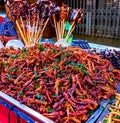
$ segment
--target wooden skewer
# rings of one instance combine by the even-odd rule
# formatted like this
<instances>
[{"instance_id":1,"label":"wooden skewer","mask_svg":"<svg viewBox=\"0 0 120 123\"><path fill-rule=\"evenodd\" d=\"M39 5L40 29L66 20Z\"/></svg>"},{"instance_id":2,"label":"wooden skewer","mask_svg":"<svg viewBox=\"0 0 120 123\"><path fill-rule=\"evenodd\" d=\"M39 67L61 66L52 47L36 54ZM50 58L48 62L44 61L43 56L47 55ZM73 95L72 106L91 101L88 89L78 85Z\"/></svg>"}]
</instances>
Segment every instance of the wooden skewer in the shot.
<instances>
[{"instance_id":1,"label":"wooden skewer","mask_svg":"<svg viewBox=\"0 0 120 123\"><path fill-rule=\"evenodd\" d=\"M31 45L32 42L31 41L31 34L30 36L31 31L31 27L30 20L28 22L28 33L29 39L28 39Z\"/></svg>"},{"instance_id":2,"label":"wooden skewer","mask_svg":"<svg viewBox=\"0 0 120 123\"><path fill-rule=\"evenodd\" d=\"M73 28L69 28L71 29L69 30L66 37L64 41L66 42L67 41L69 37L72 33L75 28L75 25L71 26Z\"/></svg>"},{"instance_id":3,"label":"wooden skewer","mask_svg":"<svg viewBox=\"0 0 120 123\"><path fill-rule=\"evenodd\" d=\"M16 24L20 33L23 40L25 44L26 46L27 44L27 43L22 31L17 20L16 19Z\"/></svg>"},{"instance_id":4,"label":"wooden skewer","mask_svg":"<svg viewBox=\"0 0 120 123\"><path fill-rule=\"evenodd\" d=\"M63 37L62 36L63 24L62 19L60 22L60 30L61 40Z\"/></svg>"},{"instance_id":5,"label":"wooden skewer","mask_svg":"<svg viewBox=\"0 0 120 123\"><path fill-rule=\"evenodd\" d=\"M64 36L65 28L66 24L65 20L63 20L63 26L62 35L62 39Z\"/></svg>"},{"instance_id":6,"label":"wooden skewer","mask_svg":"<svg viewBox=\"0 0 120 123\"><path fill-rule=\"evenodd\" d=\"M120 123L120 119L114 118L112 118L113 122L113 123L117 123L115 122Z\"/></svg>"},{"instance_id":7,"label":"wooden skewer","mask_svg":"<svg viewBox=\"0 0 120 123\"><path fill-rule=\"evenodd\" d=\"M37 34L38 29L37 31L38 27L38 20L36 21L35 30L35 34L33 40L34 38L34 42L35 42Z\"/></svg>"},{"instance_id":8,"label":"wooden skewer","mask_svg":"<svg viewBox=\"0 0 120 123\"><path fill-rule=\"evenodd\" d=\"M38 19L36 22L36 33L37 35L38 23Z\"/></svg>"},{"instance_id":9,"label":"wooden skewer","mask_svg":"<svg viewBox=\"0 0 120 123\"><path fill-rule=\"evenodd\" d=\"M26 20L26 35L28 45L27 43L28 46L30 42L29 41L29 33L28 24L28 20Z\"/></svg>"},{"instance_id":10,"label":"wooden skewer","mask_svg":"<svg viewBox=\"0 0 120 123\"><path fill-rule=\"evenodd\" d=\"M112 114L110 114L108 119L108 123L111 123L112 121Z\"/></svg>"},{"instance_id":11,"label":"wooden skewer","mask_svg":"<svg viewBox=\"0 0 120 123\"><path fill-rule=\"evenodd\" d=\"M59 33L58 26L58 22L56 22L56 27L57 33L56 34L58 38L56 39L59 40Z\"/></svg>"},{"instance_id":12,"label":"wooden skewer","mask_svg":"<svg viewBox=\"0 0 120 123\"><path fill-rule=\"evenodd\" d=\"M120 110L120 107L115 106L111 105L110 107L115 109Z\"/></svg>"},{"instance_id":13,"label":"wooden skewer","mask_svg":"<svg viewBox=\"0 0 120 123\"><path fill-rule=\"evenodd\" d=\"M73 27L68 35L68 37L71 35L75 28L75 26L73 26Z\"/></svg>"},{"instance_id":14,"label":"wooden skewer","mask_svg":"<svg viewBox=\"0 0 120 123\"><path fill-rule=\"evenodd\" d=\"M43 27L41 32L43 33L46 27L49 20L49 17L46 21L44 26Z\"/></svg>"},{"instance_id":15,"label":"wooden skewer","mask_svg":"<svg viewBox=\"0 0 120 123\"><path fill-rule=\"evenodd\" d=\"M120 113L116 112L111 112L112 115L116 115L120 116Z\"/></svg>"},{"instance_id":16,"label":"wooden skewer","mask_svg":"<svg viewBox=\"0 0 120 123\"><path fill-rule=\"evenodd\" d=\"M56 22L56 26L58 39L59 41L59 27L58 22Z\"/></svg>"},{"instance_id":17,"label":"wooden skewer","mask_svg":"<svg viewBox=\"0 0 120 123\"><path fill-rule=\"evenodd\" d=\"M31 36L33 37L35 30L34 31L35 27L35 23L34 21L32 28L32 32Z\"/></svg>"},{"instance_id":18,"label":"wooden skewer","mask_svg":"<svg viewBox=\"0 0 120 123\"><path fill-rule=\"evenodd\" d=\"M63 25L63 21L60 21L60 38L62 39L63 38L62 35Z\"/></svg>"},{"instance_id":19,"label":"wooden skewer","mask_svg":"<svg viewBox=\"0 0 120 123\"><path fill-rule=\"evenodd\" d=\"M56 22L56 26L58 38L59 41L59 33L58 22Z\"/></svg>"},{"instance_id":20,"label":"wooden skewer","mask_svg":"<svg viewBox=\"0 0 120 123\"><path fill-rule=\"evenodd\" d=\"M61 38L61 28L60 21L58 22L59 32L59 41Z\"/></svg>"},{"instance_id":21,"label":"wooden skewer","mask_svg":"<svg viewBox=\"0 0 120 123\"><path fill-rule=\"evenodd\" d=\"M53 14L53 18L55 29L56 34L57 38L58 41L58 33L57 28L57 24L55 16L55 14Z\"/></svg>"},{"instance_id":22,"label":"wooden skewer","mask_svg":"<svg viewBox=\"0 0 120 123\"><path fill-rule=\"evenodd\" d=\"M59 41L60 39L60 21L58 21L58 29Z\"/></svg>"},{"instance_id":23,"label":"wooden skewer","mask_svg":"<svg viewBox=\"0 0 120 123\"><path fill-rule=\"evenodd\" d=\"M65 41L67 41L67 38L71 30L75 23L76 22L73 22L66 36Z\"/></svg>"},{"instance_id":24,"label":"wooden skewer","mask_svg":"<svg viewBox=\"0 0 120 123\"><path fill-rule=\"evenodd\" d=\"M120 94L118 93L115 95L120 96Z\"/></svg>"},{"instance_id":25,"label":"wooden skewer","mask_svg":"<svg viewBox=\"0 0 120 123\"><path fill-rule=\"evenodd\" d=\"M62 22L61 34L62 40L63 38L64 34L63 36L64 24L64 20L62 20L61 24Z\"/></svg>"},{"instance_id":26,"label":"wooden skewer","mask_svg":"<svg viewBox=\"0 0 120 123\"><path fill-rule=\"evenodd\" d=\"M48 18L45 23L41 31L40 36L39 35L36 41L37 42L40 40L45 29L49 20L49 18Z\"/></svg>"},{"instance_id":27,"label":"wooden skewer","mask_svg":"<svg viewBox=\"0 0 120 123\"><path fill-rule=\"evenodd\" d=\"M61 21L58 22L59 26L59 39L61 39Z\"/></svg>"},{"instance_id":28,"label":"wooden skewer","mask_svg":"<svg viewBox=\"0 0 120 123\"><path fill-rule=\"evenodd\" d=\"M22 17L20 15L20 20L22 25L23 33L24 36L27 43L26 35L25 28Z\"/></svg>"},{"instance_id":29,"label":"wooden skewer","mask_svg":"<svg viewBox=\"0 0 120 123\"><path fill-rule=\"evenodd\" d=\"M35 28L35 21L32 26L31 39L33 43L34 40Z\"/></svg>"},{"instance_id":30,"label":"wooden skewer","mask_svg":"<svg viewBox=\"0 0 120 123\"><path fill-rule=\"evenodd\" d=\"M40 41L38 40L40 40L42 35L41 36L41 31L44 24L44 19L43 19L38 23L40 23L40 27L39 28L41 29L38 29L38 35L36 39L36 43Z\"/></svg>"},{"instance_id":31,"label":"wooden skewer","mask_svg":"<svg viewBox=\"0 0 120 123\"><path fill-rule=\"evenodd\" d=\"M37 43L38 40L41 32L41 30L39 26L37 33L36 38L34 43Z\"/></svg>"}]
</instances>

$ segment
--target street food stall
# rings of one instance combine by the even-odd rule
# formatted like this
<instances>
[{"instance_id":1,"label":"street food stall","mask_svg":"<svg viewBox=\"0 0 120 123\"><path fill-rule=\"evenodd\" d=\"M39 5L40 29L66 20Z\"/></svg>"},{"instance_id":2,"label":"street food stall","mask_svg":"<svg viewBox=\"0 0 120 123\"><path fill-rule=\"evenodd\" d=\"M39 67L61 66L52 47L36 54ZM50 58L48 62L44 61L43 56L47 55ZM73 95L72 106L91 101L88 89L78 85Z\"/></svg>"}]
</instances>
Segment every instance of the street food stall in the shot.
<instances>
[{"instance_id":1,"label":"street food stall","mask_svg":"<svg viewBox=\"0 0 120 123\"><path fill-rule=\"evenodd\" d=\"M120 121L120 110L119 112L120 104L120 88L119 84L120 80L120 49L109 48L109 49L99 45L97 49L95 44L91 44L86 41L82 40L73 40L73 30L75 29L76 25L81 23L84 15L82 9L73 9L68 6L64 4L60 6L51 1L41 1L38 3L30 4L26 0L22 1L15 1L9 5L13 22L16 25L24 45L22 48L13 46L5 47L0 49L0 123L8 123L27 123L25 122L33 123L61 123L89 123L100 122L119 123ZM45 28L47 29L48 21L54 27L57 41L53 41L49 39L42 39ZM19 42L15 45L19 46Z\"/></svg>"}]
</instances>

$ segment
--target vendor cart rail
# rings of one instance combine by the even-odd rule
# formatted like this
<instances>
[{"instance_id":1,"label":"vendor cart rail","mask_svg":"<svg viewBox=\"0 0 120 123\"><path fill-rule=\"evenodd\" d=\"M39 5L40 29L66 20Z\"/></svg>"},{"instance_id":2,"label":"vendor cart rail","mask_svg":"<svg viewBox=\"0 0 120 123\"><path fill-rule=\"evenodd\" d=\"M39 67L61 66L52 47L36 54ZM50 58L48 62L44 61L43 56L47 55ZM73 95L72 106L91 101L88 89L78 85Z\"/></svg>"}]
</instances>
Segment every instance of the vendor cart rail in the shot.
<instances>
[{"instance_id":1,"label":"vendor cart rail","mask_svg":"<svg viewBox=\"0 0 120 123\"><path fill-rule=\"evenodd\" d=\"M24 105L19 103L18 101L7 95L2 92L0 92L0 104L2 104L7 108L12 110L10 111L12 111L19 116L25 119L27 122L32 123L38 123L36 122L43 123L54 123L54 122L48 119L42 115L33 110L28 107ZM37 118L37 122L30 118L30 116L34 117L36 120ZM25 115L28 114L29 116ZM18 110L19 109L21 110Z\"/></svg>"}]
</instances>

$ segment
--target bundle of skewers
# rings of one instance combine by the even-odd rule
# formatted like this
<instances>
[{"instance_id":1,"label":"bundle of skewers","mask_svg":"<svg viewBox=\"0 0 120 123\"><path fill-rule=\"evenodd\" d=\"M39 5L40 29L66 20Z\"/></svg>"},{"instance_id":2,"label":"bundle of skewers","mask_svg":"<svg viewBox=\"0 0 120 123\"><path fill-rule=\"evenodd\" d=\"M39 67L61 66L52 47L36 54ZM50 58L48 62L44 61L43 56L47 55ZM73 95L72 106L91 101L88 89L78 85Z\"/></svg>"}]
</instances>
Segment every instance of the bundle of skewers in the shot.
<instances>
[{"instance_id":1,"label":"bundle of skewers","mask_svg":"<svg viewBox=\"0 0 120 123\"><path fill-rule=\"evenodd\" d=\"M48 7L49 3L48 2L44 2L44 5L43 2L38 3L40 4L35 3L30 5L25 1L21 1L21 0L19 1L15 1L10 5L11 9L12 21L15 22L16 25L18 29L20 36L24 43L26 47L29 47L34 45L40 41L42 37L44 30L46 27L49 20L49 16L47 14L50 12L46 13L46 9L47 10L49 10Z\"/></svg>"},{"instance_id":2,"label":"bundle of skewers","mask_svg":"<svg viewBox=\"0 0 120 123\"><path fill-rule=\"evenodd\" d=\"M75 28L76 25L80 23L82 19L83 13L81 9L73 9L64 4L63 3L61 7L57 6L56 5L56 4L48 0L40 1L38 4L38 2L31 5L28 4L26 0L18 0L13 2L9 5L10 11L11 9L12 20L17 26L21 38L26 46L32 46L39 42L41 40L43 33L44 29L45 29L48 22L51 17L53 18L54 25L56 33L57 39L58 41L62 39L64 39L64 40L66 43L69 37L72 33ZM66 23L69 23L69 29L66 29Z\"/></svg>"},{"instance_id":3,"label":"bundle of skewers","mask_svg":"<svg viewBox=\"0 0 120 123\"><path fill-rule=\"evenodd\" d=\"M83 11L80 9L76 9L76 10L71 8L64 4L61 5L63 6L58 9L55 10L59 10L54 14L53 15L53 19L56 33L57 39L58 41L64 38L65 43L68 39L70 35L71 35L75 28L77 24L79 24L82 20L83 15ZM70 23L70 26L67 28L70 28L66 30L66 23Z\"/></svg>"},{"instance_id":4,"label":"bundle of skewers","mask_svg":"<svg viewBox=\"0 0 120 123\"><path fill-rule=\"evenodd\" d=\"M47 24L49 19L47 19L44 23L46 24L43 24L43 22L40 22L40 23L42 26L43 27L39 26L39 20L37 20L33 23L32 24L30 20L26 20L24 23L22 17L20 17L20 21L17 21L16 19L16 24L20 33L21 37L23 40L25 45L29 47L30 46L32 46L39 42L39 41L41 38L44 30Z\"/></svg>"},{"instance_id":5,"label":"bundle of skewers","mask_svg":"<svg viewBox=\"0 0 120 123\"><path fill-rule=\"evenodd\" d=\"M106 116L103 121L103 123L105 122L106 123L120 123L120 95L118 92L116 95L116 99L115 103L109 106L110 113L106 115Z\"/></svg>"}]
</instances>

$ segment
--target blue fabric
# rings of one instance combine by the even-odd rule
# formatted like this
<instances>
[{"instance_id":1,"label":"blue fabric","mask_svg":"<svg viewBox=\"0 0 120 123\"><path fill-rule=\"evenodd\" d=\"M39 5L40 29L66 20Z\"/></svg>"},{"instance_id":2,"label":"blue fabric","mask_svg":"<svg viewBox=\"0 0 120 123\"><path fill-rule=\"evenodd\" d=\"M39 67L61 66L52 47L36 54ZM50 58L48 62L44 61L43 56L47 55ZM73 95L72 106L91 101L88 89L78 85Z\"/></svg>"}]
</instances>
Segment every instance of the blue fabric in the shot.
<instances>
[{"instance_id":1,"label":"blue fabric","mask_svg":"<svg viewBox=\"0 0 120 123\"><path fill-rule=\"evenodd\" d=\"M5 17L0 25L0 35L9 36L18 36L15 29L14 24L15 23L13 23L6 17Z\"/></svg>"}]
</instances>

